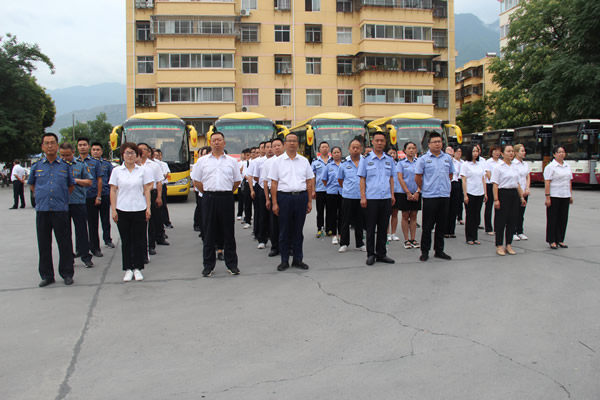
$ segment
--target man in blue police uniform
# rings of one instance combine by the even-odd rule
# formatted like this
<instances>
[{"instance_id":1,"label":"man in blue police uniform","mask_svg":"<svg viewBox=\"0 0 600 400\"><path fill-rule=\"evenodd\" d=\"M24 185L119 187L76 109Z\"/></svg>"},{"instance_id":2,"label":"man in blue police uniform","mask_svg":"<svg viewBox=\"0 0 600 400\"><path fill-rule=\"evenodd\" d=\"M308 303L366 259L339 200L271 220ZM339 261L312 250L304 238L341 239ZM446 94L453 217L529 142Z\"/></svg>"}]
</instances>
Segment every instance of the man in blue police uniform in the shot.
<instances>
[{"instance_id":1,"label":"man in blue police uniform","mask_svg":"<svg viewBox=\"0 0 600 400\"><path fill-rule=\"evenodd\" d=\"M39 272L42 279L38 286L44 287L55 282L52 254L52 231L54 231L59 250L59 274L64 280L65 285L72 285L74 276L72 245L70 238L70 223L68 211L69 194L73 190L75 183L71 168L68 164L57 157L58 149L58 137L53 133L45 133L42 137L42 150L46 156L32 166L28 182L36 198L36 226L39 255Z\"/></svg>"},{"instance_id":2,"label":"man in blue police uniform","mask_svg":"<svg viewBox=\"0 0 600 400\"><path fill-rule=\"evenodd\" d=\"M394 263L395 261L387 256L386 242L387 236L387 229L392 207L395 202L393 176L396 172L394 159L385 153L386 137L382 132L376 132L372 138L373 151L360 160L357 174L360 178L361 207L366 208L366 227L367 257L366 264L370 266L377 261L387 263ZM375 242L375 233L377 229L377 238Z\"/></svg>"},{"instance_id":3,"label":"man in blue police uniform","mask_svg":"<svg viewBox=\"0 0 600 400\"><path fill-rule=\"evenodd\" d=\"M78 151L80 155L79 160L87 164L93 177L92 184L86 191L86 202L89 238L92 254L96 257L102 257L103 255L100 249L99 236L98 232L99 228L98 223L98 212L96 207L100 206L102 199L101 195L103 183L101 164L98 160L92 158L89 153L90 148L89 139L85 138L79 138L77 144Z\"/></svg>"},{"instance_id":4,"label":"man in blue police uniform","mask_svg":"<svg viewBox=\"0 0 600 400\"><path fill-rule=\"evenodd\" d=\"M441 135L436 132L431 132L429 136L429 151L418 159L415 169L415 180L423 199L421 250L420 261L427 261L429 257L428 253L431 247L431 234L435 225L434 257L451 261L451 257L444 252L444 236L446 229L446 221L448 216L452 176L454 172L452 157L442 152L443 142Z\"/></svg>"},{"instance_id":5,"label":"man in blue police uniform","mask_svg":"<svg viewBox=\"0 0 600 400\"><path fill-rule=\"evenodd\" d=\"M80 257L87 269L93 267L92 257L90 249L87 226L86 193L86 188L92 185L92 176L86 164L79 160L74 160L74 151L73 147L70 143L66 142L61 144L59 148L60 158L71 166L73 177L75 181L75 186L69 197L69 215L72 220L75 227L75 244L76 253L75 257Z\"/></svg>"},{"instance_id":6,"label":"man in blue police uniform","mask_svg":"<svg viewBox=\"0 0 600 400\"><path fill-rule=\"evenodd\" d=\"M95 207L97 213L92 217L97 221L99 212L103 235L103 241L108 248L114 248L115 246L112 241L111 234L110 198L110 185L108 184L113 167L112 163L103 158L103 148L102 144L98 142L94 142L91 147L91 152L92 158L99 161L101 165L102 181L103 182L101 194L101 201L100 205Z\"/></svg>"},{"instance_id":7,"label":"man in blue police uniform","mask_svg":"<svg viewBox=\"0 0 600 400\"><path fill-rule=\"evenodd\" d=\"M329 144L324 141L319 144L319 149L320 155L314 159L311 165L313 173L315 176L315 180L313 184L315 188L315 194L312 196L316 199L317 223L317 237L322 236L324 229L325 209L327 193L325 185L323 184L322 177L328 163L333 160L329 157Z\"/></svg>"},{"instance_id":8,"label":"man in blue police uniform","mask_svg":"<svg viewBox=\"0 0 600 400\"><path fill-rule=\"evenodd\" d=\"M350 243L350 223L354 227L355 233L355 237L356 249L360 251L366 251L363 240L363 234L365 222L364 211L360 204L360 178L357 174L361 159L362 143L359 139L354 139L350 142L349 149L349 155L339 169L337 178L339 183L342 188L342 205L340 235L341 235L339 253L346 252Z\"/></svg>"}]
</instances>

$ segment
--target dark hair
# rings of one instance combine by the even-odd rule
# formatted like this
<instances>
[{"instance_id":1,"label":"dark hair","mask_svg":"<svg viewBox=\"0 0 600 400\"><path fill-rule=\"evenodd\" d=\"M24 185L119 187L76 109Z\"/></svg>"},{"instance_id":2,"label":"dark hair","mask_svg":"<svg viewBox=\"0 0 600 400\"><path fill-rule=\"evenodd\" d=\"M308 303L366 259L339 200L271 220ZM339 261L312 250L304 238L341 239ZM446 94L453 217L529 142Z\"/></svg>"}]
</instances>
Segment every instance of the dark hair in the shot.
<instances>
[{"instance_id":1,"label":"dark hair","mask_svg":"<svg viewBox=\"0 0 600 400\"><path fill-rule=\"evenodd\" d=\"M81 141L86 141L88 144L88 146L90 142L89 138L85 137L81 137L77 139L77 143L79 143Z\"/></svg>"},{"instance_id":2,"label":"dark hair","mask_svg":"<svg viewBox=\"0 0 600 400\"><path fill-rule=\"evenodd\" d=\"M455 153L457 151L461 151L462 153L463 149L460 145L455 147L454 148Z\"/></svg>"},{"instance_id":3,"label":"dark hair","mask_svg":"<svg viewBox=\"0 0 600 400\"><path fill-rule=\"evenodd\" d=\"M252 147L251 149L250 147L250 152L255 151L253 150L258 150L258 147Z\"/></svg>"},{"instance_id":4,"label":"dark hair","mask_svg":"<svg viewBox=\"0 0 600 400\"><path fill-rule=\"evenodd\" d=\"M250 151L250 149L248 148L246 148L241 151L242 154L249 153Z\"/></svg>"},{"instance_id":5,"label":"dark hair","mask_svg":"<svg viewBox=\"0 0 600 400\"><path fill-rule=\"evenodd\" d=\"M435 131L430 131L429 137L428 139L428 143L430 143L433 138L442 138L441 134Z\"/></svg>"},{"instance_id":6,"label":"dark hair","mask_svg":"<svg viewBox=\"0 0 600 400\"><path fill-rule=\"evenodd\" d=\"M136 155L140 156L141 152L139 148L135 143L131 142L125 142L121 144L120 149L121 154L121 158L123 158L124 152L128 149L135 151ZM145 143L140 143L143 144Z\"/></svg>"},{"instance_id":7,"label":"dark hair","mask_svg":"<svg viewBox=\"0 0 600 400\"><path fill-rule=\"evenodd\" d=\"M100 142L96 141L92 143L91 146L91 147L98 146L102 149L103 149L103 145Z\"/></svg>"},{"instance_id":8,"label":"dark hair","mask_svg":"<svg viewBox=\"0 0 600 400\"><path fill-rule=\"evenodd\" d=\"M499 145L496 144L491 146L490 145L489 156L492 156L493 151L498 150L503 151L503 148Z\"/></svg>"},{"instance_id":9,"label":"dark hair","mask_svg":"<svg viewBox=\"0 0 600 400\"><path fill-rule=\"evenodd\" d=\"M283 144L283 140L279 138L275 138L270 142L273 143L277 141L281 142L282 146Z\"/></svg>"},{"instance_id":10,"label":"dark hair","mask_svg":"<svg viewBox=\"0 0 600 400\"><path fill-rule=\"evenodd\" d=\"M502 145L501 150L503 154L504 152L507 146L508 148L509 146L514 148L513 144L509 144L511 143Z\"/></svg>"},{"instance_id":11,"label":"dark hair","mask_svg":"<svg viewBox=\"0 0 600 400\"><path fill-rule=\"evenodd\" d=\"M323 144L327 144L329 147L329 143L326 141L321 141L319 144L318 148L320 149L321 145Z\"/></svg>"},{"instance_id":12,"label":"dark hair","mask_svg":"<svg viewBox=\"0 0 600 400\"><path fill-rule=\"evenodd\" d=\"M407 142L405 142L403 148L403 150L406 150L408 146L408 145L413 144L416 148L417 146L414 142L410 141Z\"/></svg>"},{"instance_id":13,"label":"dark hair","mask_svg":"<svg viewBox=\"0 0 600 400\"><path fill-rule=\"evenodd\" d=\"M156 153L158 153L162 154L162 153L161 149L156 148L155 150L154 148L154 152Z\"/></svg>"},{"instance_id":14,"label":"dark hair","mask_svg":"<svg viewBox=\"0 0 600 400\"><path fill-rule=\"evenodd\" d=\"M362 146L363 144L361 140L357 138L355 138L351 140L349 144L349 149L352 144L352 143L356 141L356 143L357 141L362 148Z\"/></svg>"},{"instance_id":15,"label":"dark hair","mask_svg":"<svg viewBox=\"0 0 600 400\"><path fill-rule=\"evenodd\" d=\"M552 149L552 153L553 155L557 153L559 150L560 148L561 150L561 147L566 154L566 149L561 145L555 145Z\"/></svg>"},{"instance_id":16,"label":"dark hair","mask_svg":"<svg viewBox=\"0 0 600 400\"><path fill-rule=\"evenodd\" d=\"M386 136L383 132L377 131L373 133L372 138L373 139L378 135L382 135L387 142L387 138Z\"/></svg>"},{"instance_id":17,"label":"dark hair","mask_svg":"<svg viewBox=\"0 0 600 400\"><path fill-rule=\"evenodd\" d=\"M225 138L225 137L223 133L219 131L216 131L212 133L211 138L215 135L221 135L224 140Z\"/></svg>"},{"instance_id":18,"label":"dark hair","mask_svg":"<svg viewBox=\"0 0 600 400\"><path fill-rule=\"evenodd\" d=\"M476 157L478 158L474 160L473 157L473 149L477 147L476 145L473 145L465 147L464 156L465 154L465 160L468 162L478 161L480 156Z\"/></svg>"},{"instance_id":19,"label":"dark hair","mask_svg":"<svg viewBox=\"0 0 600 400\"><path fill-rule=\"evenodd\" d=\"M45 137L49 137L49 136L53 137L56 141L58 144L58 137L55 133L49 132L45 132L42 136L42 142L43 142Z\"/></svg>"},{"instance_id":20,"label":"dark hair","mask_svg":"<svg viewBox=\"0 0 600 400\"><path fill-rule=\"evenodd\" d=\"M342 153L342 151L341 147L337 146L335 146L331 148L331 150L332 154L334 150L337 149L341 152L339 153Z\"/></svg>"},{"instance_id":21,"label":"dark hair","mask_svg":"<svg viewBox=\"0 0 600 400\"><path fill-rule=\"evenodd\" d=\"M260 142L258 147L260 147L262 144L262 146L266 145L267 142L265 141L261 141L263 142Z\"/></svg>"},{"instance_id":22,"label":"dark hair","mask_svg":"<svg viewBox=\"0 0 600 400\"><path fill-rule=\"evenodd\" d=\"M59 149L66 150L74 150L74 149L71 143L67 142L63 142L59 147Z\"/></svg>"},{"instance_id":23,"label":"dark hair","mask_svg":"<svg viewBox=\"0 0 600 400\"><path fill-rule=\"evenodd\" d=\"M295 133L291 132L289 133L285 136L285 138L287 142L287 138L291 135L296 136L297 140L298 138L298 137Z\"/></svg>"},{"instance_id":24,"label":"dark hair","mask_svg":"<svg viewBox=\"0 0 600 400\"><path fill-rule=\"evenodd\" d=\"M14 163L16 164L20 164L20 160L18 159L14 159Z\"/></svg>"},{"instance_id":25,"label":"dark hair","mask_svg":"<svg viewBox=\"0 0 600 400\"><path fill-rule=\"evenodd\" d=\"M138 154L142 155L141 154L141 148L140 150L139 147L140 146L146 146L149 151L152 152L152 148L146 143L145 142L141 142L137 144L137 146L139 150L139 152Z\"/></svg>"}]
</instances>

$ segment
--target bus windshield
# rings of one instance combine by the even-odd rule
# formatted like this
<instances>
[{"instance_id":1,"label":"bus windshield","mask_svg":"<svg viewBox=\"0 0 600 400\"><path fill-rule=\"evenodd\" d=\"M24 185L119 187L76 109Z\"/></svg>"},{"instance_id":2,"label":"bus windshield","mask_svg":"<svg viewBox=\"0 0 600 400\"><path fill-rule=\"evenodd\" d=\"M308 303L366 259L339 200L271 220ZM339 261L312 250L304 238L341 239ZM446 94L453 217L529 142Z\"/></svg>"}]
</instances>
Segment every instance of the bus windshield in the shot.
<instances>
[{"instance_id":1,"label":"bus windshield","mask_svg":"<svg viewBox=\"0 0 600 400\"><path fill-rule=\"evenodd\" d=\"M166 121L165 122L153 120L151 121L128 121L123 125L125 141L139 143L147 143L150 147L160 149L163 154L163 161L167 162L173 171L172 165L180 165L186 169L189 169L189 158L188 139L185 127L181 121L181 123Z\"/></svg>"},{"instance_id":2,"label":"bus windshield","mask_svg":"<svg viewBox=\"0 0 600 400\"><path fill-rule=\"evenodd\" d=\"M245 120L223 121L216 120L215 124L216 130L223 133L225 137L226 147L227 154L241 154L243 149L256 146L261 142L271 140L275 131L275 126L270 120L262 121Z\"/></svg>"},{"instance_id":3,"label":"bus windshield","mask_svg":"<svg viewBox=\"0 0 600 400\"><path fill-rule=\"evenodd\" d=\"M538 143L538 140L536 136L535 131L531 130L515 133L514 143L518 144L522 144L524 146L526 153L525 160L530 161L540 161L543 159L543 155L541 153L541 147Z\"/></svg>"},{"instance_id":4,"label":"bus windshield","mask_svg":"<svg viewBox=\"0 0 600 400\"><path fill-rule=\"evenodd\" d=\"M425 123L414 122L408 123L396 123L394 125L397 131L397 145L399 150L403 149L406 142L414 142L417 146L418 154L426 153L429 149L428 145L430 132L434 131L440 134L444 140L444 146L447 145L446 135L444 133L441 124Z\"/></svg>"},{"instance_id":5,"label":"bus windshield","mask_svg":"<svg viewBox=\"0 0 600 400\"><path fill-rule=\"evenodd\" d=\"M343 154L346 153L351 141L356 138L362 139L364 137L365 129L365 124L361 121L355 124L350 121L337 121L320 122L313 122L312 126L318 141L317 146L320 142L324 141L328 142L330 149L336 146L341 148Z\"/></svg>"}]
</instances>

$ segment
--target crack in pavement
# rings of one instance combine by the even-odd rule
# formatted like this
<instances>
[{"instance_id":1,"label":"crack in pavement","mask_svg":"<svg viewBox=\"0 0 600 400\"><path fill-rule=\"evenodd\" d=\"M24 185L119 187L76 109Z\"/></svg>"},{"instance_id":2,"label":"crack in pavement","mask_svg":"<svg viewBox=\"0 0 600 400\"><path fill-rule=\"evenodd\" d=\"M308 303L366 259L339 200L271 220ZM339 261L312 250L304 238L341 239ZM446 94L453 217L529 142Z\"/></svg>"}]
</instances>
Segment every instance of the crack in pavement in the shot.
<instances>
[{"instance_id":1,"label":"crack in pavement","mask_svg":"<svg viewBox=\"0 0 600 400\"><path fill-rule=\"evenodd\" d=\"M69 381L74 372L75 372L78 359L80 353L84 342L86 333L89 329L94 310L98 301L99 294L103 286L109 269L112 265L114 259L118 251L114 251L113 254L103 272L101 276L100 282L97 286L96 290L88 308L87 316L81 334L74 347L71 361L67 369L64 379L60 386L55 400L64 400L71 390L71 386L69 385ZM117 249L120 243L120 238L116 246Z\"/></svg>"}]
</instances>

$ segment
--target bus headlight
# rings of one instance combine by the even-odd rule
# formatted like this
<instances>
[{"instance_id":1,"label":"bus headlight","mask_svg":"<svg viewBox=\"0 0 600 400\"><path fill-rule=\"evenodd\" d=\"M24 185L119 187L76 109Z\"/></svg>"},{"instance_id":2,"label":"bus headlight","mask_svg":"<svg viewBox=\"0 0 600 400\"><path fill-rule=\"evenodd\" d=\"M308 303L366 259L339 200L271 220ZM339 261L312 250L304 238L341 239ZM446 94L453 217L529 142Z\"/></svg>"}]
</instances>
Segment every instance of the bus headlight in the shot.
<instances>
[{"instance_id":1,"label":"bus headlight","mask_svg":"<svg viewBox=\"0 0 600 400\"><path fill-rule=\"evenodd\" d=\"M183 185L189 185L190 179L189 177L185 177L175 182L169 182L168 185L178 185L176 186Z\"/></svg>"}]
</instances>

